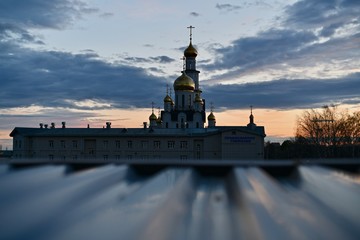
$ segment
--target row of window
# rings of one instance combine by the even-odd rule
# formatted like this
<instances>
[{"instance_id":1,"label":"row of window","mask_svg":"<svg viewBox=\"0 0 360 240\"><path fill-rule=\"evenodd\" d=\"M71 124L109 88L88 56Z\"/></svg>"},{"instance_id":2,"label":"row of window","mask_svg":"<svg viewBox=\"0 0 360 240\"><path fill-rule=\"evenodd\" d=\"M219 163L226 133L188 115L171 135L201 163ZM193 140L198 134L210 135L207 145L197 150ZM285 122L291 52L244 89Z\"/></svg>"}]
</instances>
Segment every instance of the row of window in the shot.
<instances>
[{"instance_id":1,"label":"row of window","mask_svg":"<svg viewBox=\"0 0 360 240\"><path fill-rule=\"evenodd\" d=\"M175 141L167 141L167 148L170 149L174 149L176 145ZM141 141L141 148L144 149L148 149L149 147L149 141ZM153 148L156 149L160 149L161 147L161 141L153 141ZM183 149L187 149L188 147L188 142L186 141L180 141L180 148ZM77 149L78 147L78 141L76 140L72 140L72 145L71 145L73 149ZM65 149L67 145L65 140L60 140L60 147L64 149ZM109 141L104 139L103 143L103 147L104 149L108 149L109 145ZM115 142L115 146L116 150L121 148L121 144L120 140L116 140ZM127 141L127 148L132 150L133 146L133 141ZM49 146L50 148L54 148L54 140L49 140Z\"/></svg>"},{"instance_id":2,"label":"row of window","mask_svg":"<svg viewBox=\"0 0 360 240\"><path fill-rule=\"evenodd\" d=\"M22 146L22 141L20 140L15 140L14 144L14 148L19 148L19 150Z\"/></svg>"},{"instance_id":3,"label":"row of window","mask_svg":"<svg viewBox=\"0 0 360 240\"><path fill-rule=\"evenodd\" d=\"M151 156L145 155L143 155L138 157L142 160L156 159L160 159L161 157L157 155ZM74 155L69 157L65 156L61 156L60 159L64 161L68 160L72 160L74 161L78 160L78 156L76 155ZM117 160L121 160L122 159L120 155L115 155L113 159ZM180 159L183 160L184 160L188 159L187 155L180 155ZM108 159L109 161L109 155L103 155L103 160L107 161ZM133 159L133 155L127 155L126 158L127 160L131 160ZM54 155L50 154L52 155L49 155L49 160L52 161L54 160ZM21 155L20 156L21 158Z\"/></svg>"}]
</instances>

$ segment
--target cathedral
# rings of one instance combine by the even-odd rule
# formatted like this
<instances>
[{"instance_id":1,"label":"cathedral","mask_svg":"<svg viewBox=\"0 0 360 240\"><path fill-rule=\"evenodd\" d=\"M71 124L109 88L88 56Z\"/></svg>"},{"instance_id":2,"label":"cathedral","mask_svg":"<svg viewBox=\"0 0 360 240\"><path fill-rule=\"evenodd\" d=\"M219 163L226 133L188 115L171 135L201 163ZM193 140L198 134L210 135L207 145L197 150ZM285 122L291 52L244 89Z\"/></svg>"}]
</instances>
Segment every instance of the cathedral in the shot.
<instances>
[{"instance_id":1,"label":"cathedral","mask_svg":"<svg viewBox=\"0 0 360 240\"><path fill-rule=\"evenodd\" d=\"M197 50L192 43L192 26L190 26L190 42L183 55L183 68L179 77L174 80L173 89L167 89L167 93L163 100L163 109L157 117L154 111L154 105L148 122L144 122L142 128L112 128L110 122L106 122L106 128L67 128L65 121L60 128L55 128L55 123L47 124L40 123L40 128L33 128L15 127L10 134L13 139L13 155L15 159L26 161L67 162L78 162L107 161L111 162L139 160L150 161L157 161L174 159L183 161L188 160L237 160L264 159L264 143L265 131L263 126L257 126L254 122L254 117L251 110L247 126L216 126L216 119L212 109L206 118L206 103L202 96L199 78L199 72L196 67Z\"/></svg>"},{"instance_id":2,"label":"cathedral","mask_svg":"<svg viewBox=\"0 0 360 240\"><path fill-rule=\"evenodd\" d=\"M196 68L196 59L198 52L192 44L192 26L190 26L190 45L185 49L183 59L184 63L182 73L173 83L173 87L175 95L175 103L168 92L164 99L164 108L161 112L161 116L157 117L153 112L149 118L150 122L150 127L171 128L203 128L206 121L205 117L205 99L202 99L199 83L199 72ZM215 117L212 111L208 117L209 127L215 126Z\"/></svg>"}]
</instances>

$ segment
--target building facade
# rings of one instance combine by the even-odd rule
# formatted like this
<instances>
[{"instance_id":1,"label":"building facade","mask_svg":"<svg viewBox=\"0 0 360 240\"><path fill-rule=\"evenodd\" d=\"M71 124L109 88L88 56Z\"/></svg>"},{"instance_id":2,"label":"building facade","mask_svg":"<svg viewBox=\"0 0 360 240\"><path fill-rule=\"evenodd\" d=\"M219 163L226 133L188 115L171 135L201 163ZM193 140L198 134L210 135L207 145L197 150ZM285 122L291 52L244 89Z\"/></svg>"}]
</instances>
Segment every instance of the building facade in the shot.
<instances>
[{"instance_id":1,"label":"building facade","mask_svg":"<svg viewBox=\"0 0 360 240\"><path fill-rule=\"evenodd\" d=\"M13 139L13 157L19 159L45 159L51 161L90 161L94 159L99 160L148 160L177 159L181 160L192 159L218 160L255 159L264 159L264 142L265 132L263 126L255 126L253 113L251 112L248 126L217 126L215 116L212 109L210 113L206 118L206 110L205 99L202 98L199 80L199 72L196 68L196 59L198 52L192 44L192 28L190 25L190 42L184 53L184 65L180 76L173 82L174 98L168 88L164 101L163 109L157 117L153 108L149 120L149 125L146 121L143 128L111 128L111 123L106 123L106 128L67 128L63 121L61 128L55 128L55 124L48 125L40 124L40 128L28 128L16 127L10 134Z\"/></svg>"}]
</instances>

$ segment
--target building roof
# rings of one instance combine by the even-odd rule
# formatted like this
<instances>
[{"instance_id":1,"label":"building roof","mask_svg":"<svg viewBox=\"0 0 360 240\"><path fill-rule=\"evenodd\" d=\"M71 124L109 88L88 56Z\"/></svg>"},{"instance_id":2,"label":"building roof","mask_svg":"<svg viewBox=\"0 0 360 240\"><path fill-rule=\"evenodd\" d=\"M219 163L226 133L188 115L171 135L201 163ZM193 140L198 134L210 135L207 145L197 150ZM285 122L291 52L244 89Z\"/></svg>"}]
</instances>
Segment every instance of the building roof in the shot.
<instances>
[{"instance_id":1,"label":"building roof","mask_svg":"<svg viewBox=\"0 0 360 240\"><path fill-rule=\"evenodd\" d=\"M242 126L222 126L224 127L202 128L197 128L193 129L181 128L174 129L172 128L141 128L32 128L16 127L10 134L11 138L17 135L37 137L103 137L110 136L108 137L121 136L189 136L199 136L210 135L215 134L220 132L231 131L237 130L245 133L257 135L265 137L264 127L249 128Z\"/></svg>"}]
</instances>

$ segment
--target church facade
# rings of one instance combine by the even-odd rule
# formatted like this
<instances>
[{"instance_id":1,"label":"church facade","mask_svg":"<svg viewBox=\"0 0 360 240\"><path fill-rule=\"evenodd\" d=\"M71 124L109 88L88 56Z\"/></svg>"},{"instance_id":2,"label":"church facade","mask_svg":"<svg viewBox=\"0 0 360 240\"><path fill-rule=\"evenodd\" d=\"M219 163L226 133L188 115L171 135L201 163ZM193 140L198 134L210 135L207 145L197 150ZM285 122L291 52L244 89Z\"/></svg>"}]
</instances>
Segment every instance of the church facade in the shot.
<instances>
[{"instance_id":1,"label":"church facade","mask_svg":"<svg viewBox=\"0 0 360 240\"><path fill-rule=\"evenodd\" d=\"M10 134L13 139L13 157L17 159L35 159L53 161L83 161L102 160L106 161L137 160L150 160L173 159L184 160L188 159L199 160L229 160L252 159L264 159L264 142L265 132L263 126L257 126L254 122L254 117L251 110L248 126L217 126L215 116L212 108L210 113L206 118L206 101L202 97L199 81L199 72L196 68L196 59L198 52L192 44L192 28L190 25L190 42L184 53L184 65L180 75L173 83L174 98L168 88L164 101L163 109L157 117L153 108L149 119L149 123L145 122L143 128L112 128L110 122L106 123L106 128L67 128L63 121L61 128L55 128L55 124L47 125L41 123L39 128L30 128L16 127Z\"/></svg>"}]
</instances>

